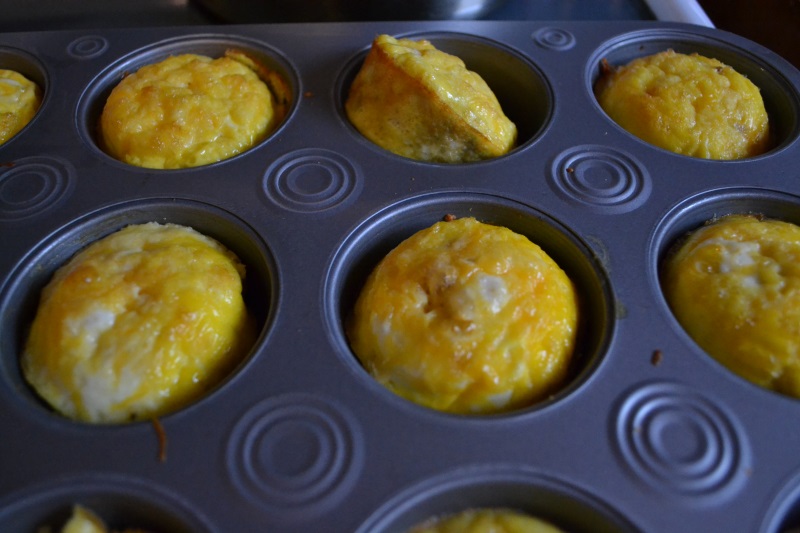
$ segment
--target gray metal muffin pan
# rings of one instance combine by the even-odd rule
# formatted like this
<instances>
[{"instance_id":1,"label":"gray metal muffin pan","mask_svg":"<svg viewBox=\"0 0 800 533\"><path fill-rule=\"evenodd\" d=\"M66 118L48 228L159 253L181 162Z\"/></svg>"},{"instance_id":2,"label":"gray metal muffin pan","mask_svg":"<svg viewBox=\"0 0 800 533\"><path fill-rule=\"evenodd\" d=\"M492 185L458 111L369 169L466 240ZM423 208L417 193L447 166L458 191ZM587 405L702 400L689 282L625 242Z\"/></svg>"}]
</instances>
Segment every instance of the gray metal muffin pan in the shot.
<instances>
[{"instance_id":1,"label":"gray metal muffin pan","mask_svg":"<svg viewBox=\"0 0 800 533\"><path fill-rule=\"evenodd\" d=\"M671 316L658 283L659 261L674 240L712 216L733 212L756 212L800 223L800 73L777 55L745 39L712 29L660 22L490 22L482 21L235 26L0 34L0 67L18 69L44 87L44 103L32 123L0 149L0 504L0 531L33 532L41 525L60 526L75 502L89 506L115 527L141 527L163 532L287 531L393 533L433 515L479 506L508 506L531 512L572 532L781 531L800 526L800 402L756 387L731 374L699 349ZM248 358L226 381L194 405L161 419L165 442L150 422L108 427L78 424L50 412L23 381L18 362L40 291L55 269L82 246L127 224L151 221L183 223L214 237L236 252L248 267L245 296L261 332ZM342 324L369 270L398 242L448 214L476 217L526 234L555 258L578 285L582 308L580 339L571 381L552 399L519 412L487 417L452 416L424 409L389 393L367 375L348 348ZM218 55L231 46L256 55L286 76L295 97L290 116L268 140L231 160L195 169L159 171L131 167L109 158L97 146L94 128L106 95L124 73L178 52ZM391 155L362 138L342 113L347 90L375 34L429 38L437 47L460 56L489 83L520 132L520 145L504 158L464 165L427 164ZM759 85L773 124L776 146L764 156L733 162L698 160L657 149L627 134L602 112L590 91L604 57L614 64L667 48L719 57Z\"/></svg>"}]
</instances>

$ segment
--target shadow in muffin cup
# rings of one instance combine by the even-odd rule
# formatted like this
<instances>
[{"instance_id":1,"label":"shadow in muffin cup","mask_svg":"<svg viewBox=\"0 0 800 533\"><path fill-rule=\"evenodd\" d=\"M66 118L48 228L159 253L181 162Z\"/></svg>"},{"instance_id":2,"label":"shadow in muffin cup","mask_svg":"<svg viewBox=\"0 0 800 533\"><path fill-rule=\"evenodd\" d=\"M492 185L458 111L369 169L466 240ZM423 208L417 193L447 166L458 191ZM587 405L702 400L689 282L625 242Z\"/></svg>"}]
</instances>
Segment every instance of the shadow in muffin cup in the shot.
<instances>
[{"instance_id":1,"label":"shadow in muffin cup","mask_svg":"<svg viewBox=\"0 0 800 533\"><path fill-rule=\"evenodd\" d=\"M800 533L800 474L797 474L782 488L767 512L764 522L759 530L759 533Z\"/></svg>"}]
</instances>

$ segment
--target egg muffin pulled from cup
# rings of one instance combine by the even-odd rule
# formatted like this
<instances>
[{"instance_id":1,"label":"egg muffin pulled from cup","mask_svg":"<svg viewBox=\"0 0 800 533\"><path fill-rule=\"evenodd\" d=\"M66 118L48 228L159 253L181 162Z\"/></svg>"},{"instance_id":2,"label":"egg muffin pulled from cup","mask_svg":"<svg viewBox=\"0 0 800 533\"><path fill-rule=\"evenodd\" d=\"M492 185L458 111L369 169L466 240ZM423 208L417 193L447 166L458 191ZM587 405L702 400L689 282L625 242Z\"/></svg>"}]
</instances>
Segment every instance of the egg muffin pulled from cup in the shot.
<instances>
[{"instance_id":1,"label":"egg muffin pulled from cup","mask_svg":"<svg viewBox=\"0 0 800 533\"><path fill-rule=\"evenodd\" d=\"M468 69L460 58L438 50L427 40L396 39L388 35L380 35L373 42L371 49L350 88L345 107L348 118L358 131L375 144L395 154L421 161L449 163L461 163L498 157L510 151L517 141L516 125L506 117L495 95L480 75Z\"/></svg>"},{"instance_id":2,"label":"egg muffin pulled from cup","mask_svg":"<svg viewBox=\"0 0 800 533\"><path fill-rule=\"evenodd\" d=\"M758 385L800 399L800 226L782 221L746 215L729 215L712 221L690 234L665 261L661 275L664 294L678 322L702 349L736 374Z\"/></svg>"},{"instance_id":3,"label":"egg muffin pulled from cup","mask_svg":"<svg viewBox=\"0 0 800 533\"><path fill-rule=\"evenodd\" d=\"M279 75L241 52L230 50L224 56L215 59L197 54L186 54L171 56L157 63L144 66L134 73L125 76L109 95L100 118L100 139L103 149L116 159L135 166L157 169L173 169L202 166L224 160L247 150L266 138L280 123L287 114L290 97L288 86Z\"/></svg>"},{"instance_id":4,"label":"egg muffin pulled from cup","mask_svg":"<svg viewBox=\"0 0 800 533\"><path fill-rule=\"evenodd\" d=\"M605 66L594 88L599 104L611 119L633 135L655 146L683 155L706 159L729 160L751 157L764 153L770 146L769 120L759 89L747 78L729 66L715 59L696 54L683 54L669 50L637 59L626 65L615 67Z\"/></svg>"},{"instance_id":5,"label":"egg muffin pulled from cup","mask_svg":"<svg viewBox=\"0 0 800 533\"><path fill-rule=\"evenodd\" d=\"M229 374L251 347L256 333L242 297L242 281L246 270L235 255L218 242L188 227L171 224L149 223L129 226L89 245L58 269L42 293L21 360L24 377L47 403L64 416L85 423L121 423L166 415L195 401Z\"/></svg>"},{"instance_id":6,"label":"egg muffin pulled from cup","mask_svg":"<svg viewBox=\"0 0 800 533\"><path fill-rule=\"evenodd\" d=\"M470 217L437 223L414 234L391 251L371 273L359 295L347 327L350 344L357 358L376 380L395 393L425 407L456 414L487 414L505 412L529 406L559 391L567 377L576 339L578 304L574 286L563 270L536 244L504 227L482 223Z\"/></svg>"}]
</instances>

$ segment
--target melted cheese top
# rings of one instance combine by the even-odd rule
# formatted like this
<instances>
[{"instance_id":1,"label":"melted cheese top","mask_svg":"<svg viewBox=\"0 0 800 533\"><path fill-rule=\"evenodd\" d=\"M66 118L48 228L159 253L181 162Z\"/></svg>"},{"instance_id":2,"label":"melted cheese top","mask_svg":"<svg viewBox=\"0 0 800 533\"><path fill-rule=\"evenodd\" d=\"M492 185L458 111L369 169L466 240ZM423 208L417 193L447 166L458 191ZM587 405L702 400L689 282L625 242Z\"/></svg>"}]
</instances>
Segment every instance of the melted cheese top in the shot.
<instances>
[{"instance_id":1,"label":"melted cheese top","mask_svg":"<svg viewBox=\"0 0 800 533\"><path fill-rule=\"evenodd\" d=\"M9 70L0 69L0 144L4 143L19 132L34 116L40 107L42 98L41 89L33 82L17 72Z\"/></svg>"},{"instance_id":2,"label":"melted cheese top","mask_svg":"<svg viewBox=\"0 0 800 533\"><path fill-rule=\"evenodd\" d=\"M654 145L680 154L702 158L731 160L755 156L769 149L769 121L759 89L748 79L720 61L695 54L685 55L670 50L638 59L601 77L596 87L598 102L611 118L629 132Z\"/></svg>"},{"instance_id":3,"label":"melted cheese top","mask_svg":"<svg viewBox=\"0 0 800 533\"><path fill-rule=\"evenodd\" d=\"M800 398L800 227L786 222L741 215L730 215L717 220L692 233L679 250L665 262L663 277L664 293L678 321L703 349L736 373L759 385Z\"/></svg>"},{"instance_id":4,"label":"melted cheese top","mask_svg":"<svg viewBox=\"0 0 800 533\"><path fill-rule=\"evenodd\" d=\"M217 242L187 227L152 223L127 227L89 246L59 269L44 290L21 362L25 377L45 400L62 414L79 421L113 423L142 419L169 413L196 399L225 376L238 362L253 341L253 331L241 294L244 268L232 253Z\"/></svg>"},{"instance_id":5,"label":"melted cheese top","mask_svg":"<svg viewBox=\"0 0 800 533\"><path fill-rule=\"evenodd\" d=\"M109 529L102 519L89 509L80 505L74 505L72 514L69 519L60 531L60 533L109 533ZM115 530L110 533L149 533L144 530L127 528L123 530ZM46 525L37 529L37 533L49 533L53 530Z\"/></svg>"},{"instance_id":6,"label":"melted cheese top","mask_svg":"<svg viewBox=\"0 0 800 533\"><path fill-rule=\"evenodd\" d=\"M408 533L561 533L561 530L546 522L519 512L505 509L470 509L456 514L438 517L412 528Z\"/></svg>"},{"instance_id":7,"label":"melted cheese top","mask_svg":"<svg viewBox=\"0 0 800 533\"><path fill-rule=\"evenodd\" d=\"M358 130L373 142L394 153L418 160L454 163L491 158L507 153L513 147L517 137L516 126L504 113L495 95L480 75L468 69L460 58L436 49L430 42L424 40L396 39L387 35L380 35L374 40L371 51L351 87L346 106L348 117Z\"/></svg>"},{"instance_id":8,"label":"melted cheese top","mask_svg":"<svg viewBox=\"0 0 800 533\"><path fill-rule=\"evenodd\" d=\"M578 311L573 285L564 272L535 243L507 229L467 218L437 223L409 238L389 253L370 275L358 299L349 328L352 349L372 375L395 393L428 407L455 413L494 413L524 407L555 392L565 378L574 345Z\"/></svg>"},{"instance_id":9,"label":"melted cheese top","mask_svg":"<svg viewBox=\"0 0 800 533\"><path fill-rule=\"evenodd\" d=\"M272 95L266 83L244 62L227 56L214 59L192 53L170 57L158 63L145 66L124 78L112 91L106 103L100 120L102 140L106 151L115 158L135 166L160 169L195 167L227 159L251 147L266 137L283 117L276 113Z\"/></svg>"}]
</instances>

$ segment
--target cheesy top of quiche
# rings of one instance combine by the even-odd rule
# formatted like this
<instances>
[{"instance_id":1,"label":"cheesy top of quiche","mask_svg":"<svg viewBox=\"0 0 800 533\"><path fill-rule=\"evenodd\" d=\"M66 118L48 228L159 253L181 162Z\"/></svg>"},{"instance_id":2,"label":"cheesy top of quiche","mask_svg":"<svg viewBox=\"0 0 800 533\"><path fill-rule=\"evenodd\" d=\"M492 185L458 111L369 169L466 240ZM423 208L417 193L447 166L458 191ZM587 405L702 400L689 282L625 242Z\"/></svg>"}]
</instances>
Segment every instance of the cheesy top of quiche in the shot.
<instances>
[{"instance_id":1,"label":"cheesy top of quiche","mask_svg":"<svg viewBox=\"0 0 800 533\"><path fill-rule=\"evenodd\" d=\"M562 533L560 529L542 520L515 510L489 508L485 509L470 509L457 513L434 518L412 528L408 533Z\"/></svg>"},{"instance_id":2,"label":"cheesy top of quiche","mask_svg":"<svg viewBox=\"0 0 800 533\"><path fill-rule=\"evenodd\" d=\"M599 104L611 118L630 133L651 144L679 154L701 158L724 160L739 159L758 155L766 151L770 144L769 119L758 87L733 68L715 59L695 54L682 54L668 50L660 53L636 59L626 65L610 69L598 80L595 89Z\"/></svg>"},{"instance_id":3,"label":"cheesy top of quiche","mask_svg":"<svg viewBox=\"0 0 800 533\"><path fill-rule=\"evenodd\" d=\"M0 144L4 143L16 134L29 123L39 109L42 99L42 93L40 87L35 83L16 71L0 69Z\"/></svg>"},{"instance_id":4,"label":"cheesy top of quiche","mask_svg":"<svg viewBox=\"0 0 800 533\"><path fill-rule=\"evenodd\" d=\"M574 285L561 268L536 244L509 229L465 218L435 224L409 237L389 253L372 272L358 298L348 328L351 348L367 370L381 383L399 395L426 407L459 414L481 414L503 412L528 406L558 391L567 376L576 337L578 308Z\"/></svg>"},{"instance_id":5,"label":"cheesy top of quiche","mask_svg":"<svg viewBox=\"0 0 800 533\"><path fill-rule=\"evenodd\" d=\"M517 137L516 126L504 113L495 95L480 75L468 69L460 58L437 49L427 40L396 39L388 35L380 35L374 41L370 52L351 86L345 108L351 123L366 137L383 148L399 155L423 161L454 163L482 160L505 154L513 148Z\"/></svg>"},{"instance_id":6,"label":"cheesy top of quiche","mask_svg":"<svg viewBox=\"0 0 800 533\"><path fill-rule=\"evenodd\" d=\"M187 227L170 224L149 223L129 226L89 245L58 269L42 293L21 361L24 377L48 404L65 416L80 421L96 423L117 423L150 418L170 413L199 398L232 370L253 343L254 329L241 295L244 268L235 255L216 241Z\"/></svg>"},{"instance_id":7,"label":"cheesy top of quiche","mask_svg":"<svg viewBox=\"0 0 800 533\"><path fill-rule=\"evenodd\" d=\"M154 64L147 65L124 77L108 97L100 119L100 131L103 148L112 156L130 165L158 169L171 169L201 166L227 159L252 147L271 133L283 118L286 93L274 94L253 67L253 61L233 52L217 59L195 54L176 55Z\"/></svg>"},{"instance_id":8,"label":"cheesy top of quiche","mask_svg":"<svg viewBox=\"0 0 800 533\"><path fill-rule=\"evenodd\" d=\"M662 273L664 294L677 320L698 345L732 371L758 385L795 397L800 397L800 227L787 222L745 215L729 215L712 221L689 235L676 252L668 257Z\"/></svg>"}]
</instances>

